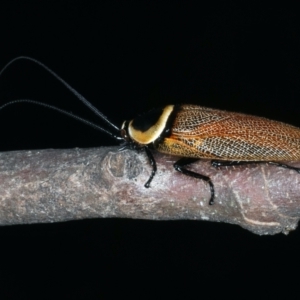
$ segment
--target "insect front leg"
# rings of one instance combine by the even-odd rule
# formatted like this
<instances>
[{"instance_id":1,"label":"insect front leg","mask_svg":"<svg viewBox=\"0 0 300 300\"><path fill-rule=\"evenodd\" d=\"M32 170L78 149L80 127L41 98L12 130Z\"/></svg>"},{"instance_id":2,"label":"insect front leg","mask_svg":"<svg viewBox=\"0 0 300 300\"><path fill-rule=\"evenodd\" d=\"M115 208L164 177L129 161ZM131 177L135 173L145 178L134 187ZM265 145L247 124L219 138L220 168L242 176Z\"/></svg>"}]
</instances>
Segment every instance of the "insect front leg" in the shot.
<instances>
[{"instance_id":1,"label":"insect front leg","mask_svg":"<svg viewBox=\"0 0 300 300\"><path fill-rule=\"evenodd\" d=\"M152 171L150 176L148 180L145 184L144 186L147 188L151 187L150 186L150 184L156 173L157 169L156 161L155 160L151 151L148 147L146 147L144 148L149 160L150 164L152 167Z\"/></svg>"},{"instance_id":2,"label":"insect front leg","mask_svg":"<svg viewBox=\"0 0 300 300\"><path fill-rule=\"evenodd\" d=\"M214 198L215 194L214 190L214 186L211 180L208 176L202 175L192 171L186 169L185 166L192 163L196 162L199 159L189 158L181 158L173 165L176 171L180 172L185 175L195 178L203 180L209 184L211 193L211 197L209 201L209 205L213 205L214 203Z\"/></svg>"}]
</instances>

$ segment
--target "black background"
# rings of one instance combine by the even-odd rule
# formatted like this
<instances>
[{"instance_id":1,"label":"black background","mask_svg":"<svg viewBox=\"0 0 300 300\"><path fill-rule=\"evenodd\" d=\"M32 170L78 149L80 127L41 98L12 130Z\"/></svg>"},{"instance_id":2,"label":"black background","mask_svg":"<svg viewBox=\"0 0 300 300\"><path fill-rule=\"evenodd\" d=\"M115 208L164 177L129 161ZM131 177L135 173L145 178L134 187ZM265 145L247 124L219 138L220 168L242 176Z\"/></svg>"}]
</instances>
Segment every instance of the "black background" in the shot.
<instances>
[{"instance_id":1,"label":"black background","mask_svg":"<svg viewBox=\"0 0 300 300\"><path fill-rule=\"evenodd\" d=\"M81 93L119 126L123 121L151 108L172 103L194 103L199 105L260 115L299 126L300 73L299 14L297 8L287 4L277 5L273 2L229 1L207 3L178 1L19 1L2 1L0 5L1 20L0 33L0 67L16 56L27 55L40 60L50 67ZM298 272L300 264L300 231L296 230L288 236L280 235L259 237L234 225L189 221L159 222L113 219L99 219L57 224L25 225L0 228L0 299L31 299L34 293L42 299L98 299L110 294L124 296L129 295L178 296L189 299L193 295L198 297L255 294L259 288L268 293L281 285L289 294L298 288L289 272ZM45 109L23 104L0 111L1 140L0 151L28 149L94 147L105 145L116 145L115 141L89 127ZM20 61L9 68L1 78L1 104L17 98L29 98L58 106L95 122L100 121L55 79L33 63Z\"/></svg>"}]
</instances>

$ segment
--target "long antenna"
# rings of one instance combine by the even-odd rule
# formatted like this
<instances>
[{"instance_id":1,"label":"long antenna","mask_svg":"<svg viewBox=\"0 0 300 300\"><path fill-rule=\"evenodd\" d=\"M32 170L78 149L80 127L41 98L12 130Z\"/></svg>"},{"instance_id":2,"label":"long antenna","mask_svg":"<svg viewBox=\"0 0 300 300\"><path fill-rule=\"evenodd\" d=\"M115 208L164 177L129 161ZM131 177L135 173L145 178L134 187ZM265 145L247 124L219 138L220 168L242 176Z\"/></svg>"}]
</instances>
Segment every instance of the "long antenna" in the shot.
<instances>
[{"instance_id":1,"label":"long antenna","mask_svg":"<svg viewBox=\"0 0 300 300\"><path fill-rule=\"evenodd\" d=\"M119 128L110 121L109 121L107 117L103 114L94 106L83 96L73 88L65 81L53 71L48 67L39 61L30 57L24 56L19 56L8 62L0 72L0 77L6 69L12 64L17 61L22 59L32 61L46 70L51 74L58 80L68 89L81 101L88 107L97 115L113 128L119 131ZM54 107L48 104L48 108L50 108L54 109ZM61 109L55 108L58 112ZM80 119L78 116L78 120ZM41 103L38 104L42 105ZM106 130L101 130L104 131Z\"/></svg>"},{"instance_id":2,"label":"long antenna","mask_svg":"<svg viewBox=\"0 0 300 300\"><path fill-rule=\"evenodd\" d=\"M54 110L60 113L64 114L77 120L98 130L106 133L117 140L123 140L123 138L112 133L96 124L78 116L66 111L51 105L50 105L40 102L28 99L20 99L5 103L4 105L0 106L0 110L10 105L15 104L24 103L28 103L42 106L46 108Z\"/></svg>"}]
</instances>

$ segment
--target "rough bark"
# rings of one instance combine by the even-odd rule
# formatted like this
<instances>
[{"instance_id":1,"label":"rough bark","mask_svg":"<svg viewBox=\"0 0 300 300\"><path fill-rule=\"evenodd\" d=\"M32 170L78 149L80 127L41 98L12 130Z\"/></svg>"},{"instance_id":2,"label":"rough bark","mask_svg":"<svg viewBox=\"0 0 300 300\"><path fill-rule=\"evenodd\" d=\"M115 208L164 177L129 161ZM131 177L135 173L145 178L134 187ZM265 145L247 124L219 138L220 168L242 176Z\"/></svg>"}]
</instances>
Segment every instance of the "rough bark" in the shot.
<instances>
[{"instance_id":1,"label":"rough bark","mask_svg":"<svg viewBox=\"0 0 300 300\"><path fill-rule=\"evenodd\" d=\"M224 167L217 169L211 166L209 161L200 161L189 166L191 170L210 177L214 183L216 194L215 205L209 206L210 191L207 183L178 173L173 168L176 157L155 153L158 169L149 189L143 187L151 171L146 155L132 151L118 152L116 147L106 148L59 150L17 151L0 153L0 225L55 222L87 218L103 218L120 217L159 220L171 220L186 219L225 222L239 225L257 234L275 234L281 232L286 233L296 228L300 214L300 174L294 171L267 164L255 164L231 167ZM300 164L288 163L299 168Z\"/></svg>"}]
</instances>

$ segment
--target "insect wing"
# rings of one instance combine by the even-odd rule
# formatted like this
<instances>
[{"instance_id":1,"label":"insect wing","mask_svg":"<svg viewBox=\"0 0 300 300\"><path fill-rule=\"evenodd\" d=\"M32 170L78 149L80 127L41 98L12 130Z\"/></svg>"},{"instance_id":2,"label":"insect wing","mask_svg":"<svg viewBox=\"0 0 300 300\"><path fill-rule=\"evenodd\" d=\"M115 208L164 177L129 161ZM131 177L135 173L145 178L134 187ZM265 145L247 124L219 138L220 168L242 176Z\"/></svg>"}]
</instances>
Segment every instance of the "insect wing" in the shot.
<instances>
[{"instance_id":1,"label":"insect wing","mask_svg":"<svg viewBox=\"0 0 300 300\"><path fill-rule=\"evenodd\" d=\"M288 161L300 159L300 129L291 125L254 116L217 110L193 105L182 105L176 116L170 135L157 147L158 151L180 156L188 157L227 160L251 161Z\"/></svg>"}]
</instances>

